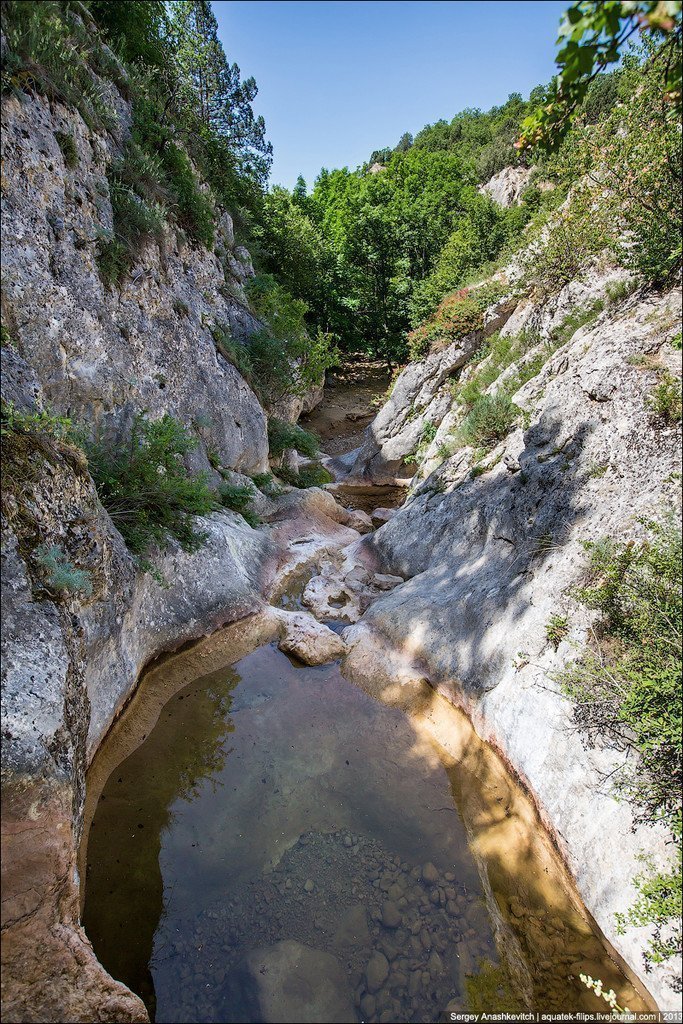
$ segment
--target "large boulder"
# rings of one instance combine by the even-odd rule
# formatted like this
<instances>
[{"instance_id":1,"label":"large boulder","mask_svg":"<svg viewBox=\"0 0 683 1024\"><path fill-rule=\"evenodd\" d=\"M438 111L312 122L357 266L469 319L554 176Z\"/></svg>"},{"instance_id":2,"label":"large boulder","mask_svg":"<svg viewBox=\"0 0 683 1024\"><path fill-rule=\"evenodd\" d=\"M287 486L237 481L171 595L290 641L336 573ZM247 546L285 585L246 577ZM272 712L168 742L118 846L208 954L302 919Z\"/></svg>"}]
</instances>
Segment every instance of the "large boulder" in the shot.
<instances>
[{"instance_id":1,"label":"large boulder","mask_svg":"<svg viewBox=\"0 0 683 1024\"><path fill-rule=\"evenodd\" d=\"M532 169L521 165L505 167L490 178L484 185L480 186L479 191L488 196L501 206L508 207L519 204L521 195L529 182Z\"/></svg>"}]
</instances>

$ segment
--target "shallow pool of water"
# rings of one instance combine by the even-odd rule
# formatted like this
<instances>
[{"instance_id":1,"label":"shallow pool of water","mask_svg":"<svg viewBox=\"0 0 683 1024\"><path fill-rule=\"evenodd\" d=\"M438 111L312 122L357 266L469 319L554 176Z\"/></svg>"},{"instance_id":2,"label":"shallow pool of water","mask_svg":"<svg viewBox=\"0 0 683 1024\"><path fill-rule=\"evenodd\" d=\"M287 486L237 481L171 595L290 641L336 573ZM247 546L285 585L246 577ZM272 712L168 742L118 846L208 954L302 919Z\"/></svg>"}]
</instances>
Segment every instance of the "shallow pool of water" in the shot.
<instances>
[{"instance_id":1,"label":"shallow pool of water","mask_svg":"<svg viewBox=\"0 0 683 1024\"><path fill-rule=\"evenodd\" d=\"M596 936L568 900L551 908L529 906L528 883L539 875L534 891L543 892L548 867L529 857L513 871L498 870L493 889L477 844L477 821L464 819L463 776L402 711L381 704L343 678L336 663L316 668L298 666L270 644L183 687L169 699L146 739L112 771L97 805L87 845L85 928L104 967L143 997L155 1021L438 1021L448 1004L459 1009L516 1010L542 998L544 1007L571 1010L599 1008L572 973L568 962L589 957L606 981L617 976L633 1010L641 1005ZM473 815L492 834L478 801Z\"/></svg>"}]
</instances>

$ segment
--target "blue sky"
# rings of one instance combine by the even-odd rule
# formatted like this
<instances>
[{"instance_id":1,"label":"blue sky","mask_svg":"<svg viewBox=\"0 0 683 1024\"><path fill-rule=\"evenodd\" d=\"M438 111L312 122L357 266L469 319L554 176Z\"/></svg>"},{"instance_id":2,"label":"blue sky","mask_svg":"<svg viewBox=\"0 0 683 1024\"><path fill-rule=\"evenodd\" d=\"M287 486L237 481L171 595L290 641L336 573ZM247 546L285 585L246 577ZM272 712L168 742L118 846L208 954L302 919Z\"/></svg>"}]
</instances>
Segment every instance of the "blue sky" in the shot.
<instances>
[{"instance_id":1,"label":"blue sky","mask_svg":"<svg viewBox=\"0 0 683 1024\"><path fill-rule=\"evenodd\" d=\"M264 116L275 153L271 181L291 187L300 171L310 186L321 167L354 167L366 160L373 149L395 144L405 131L415 132L440 118L449 119L465 106L487 108L505 101L511 91L524 94L553 75L558 20L569 3L550 0L418 0L213 0L220 36L229 59L238 63L244 78L253 74L260 90L254 108Z\"/></svg>"}]
</instances>

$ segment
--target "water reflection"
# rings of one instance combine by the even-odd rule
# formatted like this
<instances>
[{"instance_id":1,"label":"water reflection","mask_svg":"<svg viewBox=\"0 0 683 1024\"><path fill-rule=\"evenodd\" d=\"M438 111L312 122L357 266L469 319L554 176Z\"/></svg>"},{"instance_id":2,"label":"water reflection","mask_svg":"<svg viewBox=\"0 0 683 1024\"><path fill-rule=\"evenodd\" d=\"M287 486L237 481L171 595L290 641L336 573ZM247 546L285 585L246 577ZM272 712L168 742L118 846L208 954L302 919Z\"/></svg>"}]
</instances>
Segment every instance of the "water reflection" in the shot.
<instances>
[{"instance_id":1,"label":"water reflection","mask_svg":"<svg viewBox=\"0 0 683 1024\"><path fill-rule=\"evenodd\" d=\"M159 859L164 837L173 831L176 814L173 806L194 801L200 796L202 779L215 789L230 749L227 739L234 727L230 715L232 691L240 677L232 668L225 668L182 690L164 707L158 724L146 741L115 770L102 793L88 839L88 853L84 926L95 948L106 950L106 969L143 998L153 1016L156 1004L151 965L155 933L176 881L171 877L162 878Z\"/></svg>"},{"instance_id":2,"label":"water reflection","mask_svg":"<svg viewBox=\"0 0 683 1024\"><path fill-rule=\"evenodd\" d=\"M145 741L111 773L97 807L88 845L85 925L98 956L110 972L142 996L156 1021L437 1021L447 1005L461 1011L484 1003L489 1011L528 1007L537 1000L560 1009L596 1008L571 971L576 958L589 961L594 975L616 979L619 992L631 992L573 901L568 881L530 837L540 832L526 800L469 730L456 757L451 734L441 740L396 708L388 708L342 678L337 664L305 669L271 646L261 647L235 665L193 681L169 700Z\"/></svg>"}]
</instances>

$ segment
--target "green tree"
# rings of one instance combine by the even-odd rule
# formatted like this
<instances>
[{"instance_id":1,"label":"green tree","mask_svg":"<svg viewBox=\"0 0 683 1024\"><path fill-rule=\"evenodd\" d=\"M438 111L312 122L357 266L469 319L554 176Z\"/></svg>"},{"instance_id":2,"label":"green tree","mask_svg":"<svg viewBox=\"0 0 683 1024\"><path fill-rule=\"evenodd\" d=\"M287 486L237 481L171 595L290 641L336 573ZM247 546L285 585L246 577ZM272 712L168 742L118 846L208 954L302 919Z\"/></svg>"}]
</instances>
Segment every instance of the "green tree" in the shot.
<instances>
[{"instance_id":1,"label":"green tree","mask_svg":"<svg viewBox=\"0 0 683 1024\"><path fill-rule=\"evenodd\" d=\"M226 142L230 151L238 157L248 172L265 182L272 160L272 146L265 138L265 122L261 116L255 116L252 105L258 91L253 77L242 80L238 64L229 63L218 37L218 25L208 0L176 0L170 5L171 25L175 43L177 67L185 95L192 97L191 105L201 127Z\"/></svg>"},{"instance_id":2,"label":"green tree","mask_svg":"<svg viewBox=\"0 0 683 1024\"><path fill-rule=\"evenodd\" d=\"M665 101L679 111L681 104L681 0L608 0L604 2L576 1L566 12L561 22L557 44L560 48L556 60L559 72L548 88L542 102L523 122L517 147L522 150L538 147L555 150L569 129L572 118L587 95L591 83L604 69L618 61L624 44L638 32L652 38L659 45L654 58L663 70Z\"/></svg>"}]
</instances>

